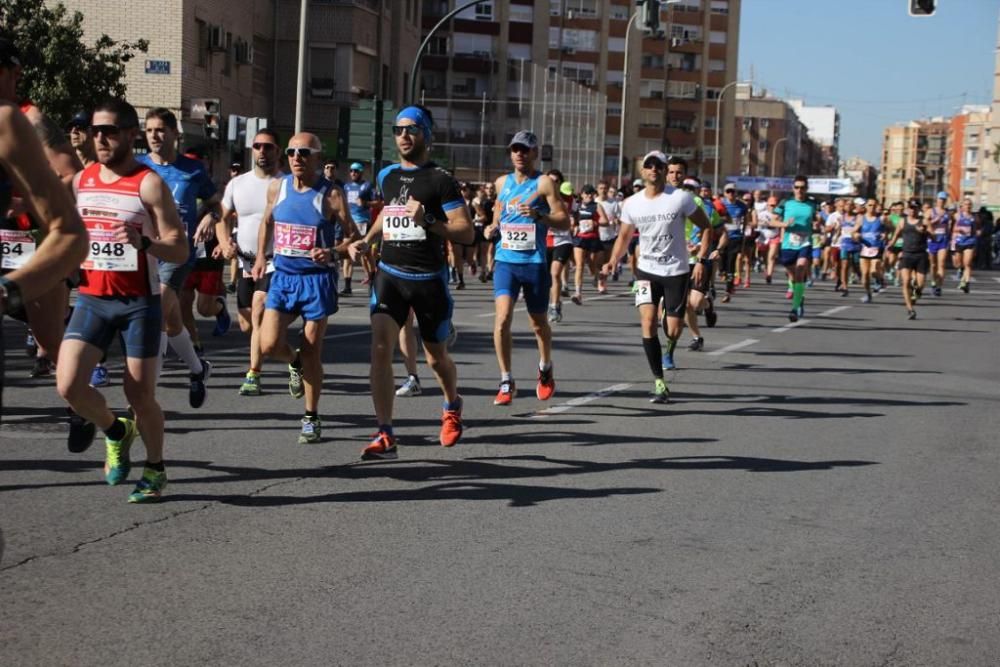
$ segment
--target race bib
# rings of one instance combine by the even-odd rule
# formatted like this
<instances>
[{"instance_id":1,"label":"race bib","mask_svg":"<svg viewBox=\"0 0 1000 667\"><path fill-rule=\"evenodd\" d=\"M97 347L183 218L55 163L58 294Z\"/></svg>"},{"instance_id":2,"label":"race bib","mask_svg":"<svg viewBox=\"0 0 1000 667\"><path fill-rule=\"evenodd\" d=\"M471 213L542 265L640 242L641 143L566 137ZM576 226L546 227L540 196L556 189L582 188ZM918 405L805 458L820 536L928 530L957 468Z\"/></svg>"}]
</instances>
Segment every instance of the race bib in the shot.
<instances>
[{"instance_id":1,"label":"race bib","mask_svg":"<svg viewBox=\"0 0 1000 667\"><path fill-rule=\"evenodd\" d=\"M29 232L17 230L0 230L0 255L2 259L0 263L0 268L7 269L17 269L25 265L35 252L36 246L34 239Z\"/></svg>"},{"instance_id":2,"label":"race bib","mask_svg":"<svg viewBox=\"0 0 1000 667\"><path fill-rule=\"evenodd\" d=\"M880 248L875 246L864 246L860 252L860 256L864 258L877 258L880 252Z\"/></svg>"},{"instance_id":3,"label":"race bib","mask_svg":"<svg viewBox=\"0 0 1000 667\"><path fill-rule=\"evenodd\" d=\"M501 249L505 249L517 251L534 251L536 247L535 223L507 223L501 222Z\"/></svg>"},{"instance_id":4,"label":"race bib","mask_svg":"<svg viewBox=\"0 0 1000 667\"><path fill-rule=\"evenodd\" d=\"M593 232L594 228L594 221L591 219L581 219L579 222L579 233L589 233Z\"/></svg>"},{"instance_id":5,"label":"race bib","mask_svg":"<svg viewBox=\"0 0 1000 667\"><path fill-rule=\"evenodd\" d=\"M275 222L274 243L274 254L290 257L309 257L312 250L315 246L317 228L312 226L281 222Z\"/></svg>"},{"instance_id":6,"label":"race bib","mask_svg":"<svg viewBox=\"0 0 1000 667\"><path fill-rule=\"evenodd\" d=\"M728 232L739 232L741 229L741 223L736 222L725 223L725 227Z\"/></svg>"},{"instance_id":7,"label":"race bib","mask_svg":"<svg viewBox=\"0 0 1000 667\"><path fill-rule=\"evenodd\" d=\"M123 272L134 271L138 270L138 250L130 244L117 241L115 231L103 229L89 229L90 249L88 258L80 267L85 270L96 271Z\"/></svg>"},{"instance_id":8,"label":"race bib","mask_svg":"<svg viewBox=\"0 0 1000 667\"><path fill-rule=\"evenodd\" d=\"M946 234L947 232L947 227L934 227L933 230L933 234L937 236L942 236Z\"/></svg>"},{"instance_id":9,"label":"race bib","mask_svg":"<svg viewBox=\"0 0 1000 667\"><path fill-rule=\"evenodd\" d=\"M360 200L360 195L359 191L355 190L351 190L347 192L347 200L349 204L353 205L357 205Z\"/></svg>"},{"instance_id":10,"label":"race bib","mask_svg":"<svg viewBox=\"0 0 1000 667\"><path fill-rule=\"evenodd\" d=\"M427 239L426 230L422 227L415 224L407 213L405 205L386 205L382 210L383 220L382 232L384 241L391 242L406 242L423 241Z\"/></svg>"},{"instance_id":11,"label":"race bib","mask_svg":"<svg viewBox=\"0 0 1000 667\"><path fill-rule=\"evenodd\" d=\"M800 247L804 244L806 240L806 236L802 234L794 233L789 233L789 245L796 247Z\"/></svg>"},{"instance_id":12,"label":"race bib","mask_svg":"<svg viewBox=\"0 0 1000 667\"><path fill-rule=\"evenodd\" d=\"M635 305L638 306L648 304L652 304L652 293L650 280L637 280L635 284L637 289L635 295Z\"/></svg>"}]
</instances>

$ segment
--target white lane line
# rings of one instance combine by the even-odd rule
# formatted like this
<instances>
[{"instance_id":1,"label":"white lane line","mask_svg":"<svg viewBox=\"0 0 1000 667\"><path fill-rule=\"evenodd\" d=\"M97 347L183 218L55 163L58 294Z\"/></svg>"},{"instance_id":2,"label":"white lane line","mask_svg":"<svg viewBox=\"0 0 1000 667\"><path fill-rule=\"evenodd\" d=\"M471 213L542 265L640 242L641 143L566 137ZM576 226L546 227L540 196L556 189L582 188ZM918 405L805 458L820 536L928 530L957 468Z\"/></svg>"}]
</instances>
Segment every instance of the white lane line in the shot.
<instances>
[{"instance_id":1,"label":"white lane line","mask_svg":"<svg viewBox=\"0 0 1000 667\"><path fill-rule=\"evenodd\" d=\"M371 335L371 328L366 328L361 330L353 332L331 335L325 336L325 338L330 339L334 339L350 337L358 336L363 335Z\"/></svg>"},{"instance_id":2,"label":"white lane line","mask_svg":"<svg viewBox=\"0 0 1000 667\"><path fill-rule=\"evenodd\" d=\"M623 292L621 293L612 293L591 297L581 299L584 303L609 299L621 296L628 296L628 293ZM494 317L496 312L489 312L475 316L480 318L489 317ZM522 305L515 309L514 313L526 312L526 307ZM566 304L566 301L561 302Z\"/></svg>"},{"instance_id":3,"label":"white lane line","mask_svg":"<svg viewBox=\"0 0 1000 667\"><path fill-rule=\"evenodd\" d=\"M1000 277L993 277L993 281L994 280L998 282L1000 282Z\"/></svg>"},{"instance_id":4,"label":"white lane line","mask_svg":"<svg viewBox=\"0 0 1000 667\"><path fill-rule=\"evenodd\" d=\"M574 408L594 401L614 393L623 391L633 386L631 383L625 383L610 386L588 395L572 399L562 404L536 412L530 417L535 418L545 417L549 415L562 413Z\"/></svg>"},{"instance_id":5,"label":"white lane line","mask_svg":"<svg viewBox=\"0 0 1000 667\"><path fill-rule=\"evenodd\" d=\"M819 314L818 317L826 317L844 311L853 307L849 305L843 305L836 307L832 308Z\"/></svg>"},{"instance_id":6,"label":"white lane line","mask_svg":"<svg viewBox=\"0 0 1000 667\"><path fill-rule=\"evenodd\" d=\"M708 353L708 356L720 356L725 354L754 344L760 341L757 339L746 339L741 342L729 345L717 350Z\"/></svg>"},{"instance_id":7,"label":"white lane line","mask_svg":"<svg viewBox=\"0 0 1000 667\"><path fill-rule=\"evenodd\" d=\"M802 319L784 326L777 328L771 330L772 333L781 333L786 332L794 328L807 324L811 321Z\"/></svg>"}]
</instances>

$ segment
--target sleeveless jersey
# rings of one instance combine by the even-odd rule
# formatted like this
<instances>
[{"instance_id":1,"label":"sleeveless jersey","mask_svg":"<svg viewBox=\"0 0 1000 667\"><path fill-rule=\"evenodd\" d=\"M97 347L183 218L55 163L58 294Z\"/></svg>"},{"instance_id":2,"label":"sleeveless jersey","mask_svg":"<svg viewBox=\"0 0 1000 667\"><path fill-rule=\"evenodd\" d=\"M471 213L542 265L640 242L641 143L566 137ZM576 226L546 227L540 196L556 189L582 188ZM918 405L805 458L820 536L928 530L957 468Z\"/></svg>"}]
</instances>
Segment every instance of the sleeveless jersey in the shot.
<instances>
[{"instance_id":1,"label":"sleeveless jersey","mask_svg":"<svg viewBox=\"0 0 1000 667\"><path fill-rule=\"evenodd\" d=\"M860 244L853 239L853 235L857 222L857 217L853 216L844 215L841 220L840 225L841 235L840 242L842 251L854 252L860 249Z\"/></svg>"},{"instance_id":2,"label":"sleeveless jersey","mask_svg":"<svg viewBox=\"0 0 1000 667\"><path fill-rule=\"evenodd\" d=\"M77 209L87 229L90 243L89 255L81 267L80 293L100 297L141 297L159 294L159 277L157 263L145 252L116 239L114 228L116 223L123 222L133 227L143 235L153 238L157 235L152 219L140 197L140 185L151 170L141 164L135 171L108 184L100 179L101 164L94 164L81 171L77 195Z\"/></svg>"},{"instance_id":3,"label":"sleeveless jersey","mask_svg":"<svg viewBox=\"0 0 1000 667\"><path fill-rule=\"evenodd\" d=\"M521 183L517 182L513 174L508 173L497 199L501 205L500 220L500 237L496 244L495 260L523 264L544 264L546 260L546 244L547 226L536 222L530 217L523 216L518 213L518 205L527 204L542 215L549 213L549 207L546 199L538 193L538 179L544 177L539 171Z\"/></svg>"},{"instance_id":4,"label":"sleeveless jersey","mask_svg":"<svg viewBox=\"0 0 1000 667\"><path fill-rule=\"evenodd\" d=\"M597 231L599 218L597 210L599 204L595 201L591 201L589 204L581 203L578 213L578 232L577 236L582 239L593 239L598 237Z\"/></svg>"},{"instance_id":5,"label":"sleeveless jersey","mask_svg":"<svg viewBox=\"0 0 1000 667\"><path fill-rule=\"evenodd\" d=\"M932 209L931 224L933 237L932 240L937 243L943 243L947 242L948 238L949 229L948 229L951 218L946 210L935 209Z\"/></svg>"},{"instance_id":6,"label":"sleeveless jersey","mask_svg":"<svg viewBox=\"0 0 1000 667\"><path fill-rule=\"evenodd\" d=\"M953 228L953 241L958 245L963 246L975 243L974 230L974 218L970 215L959 213L955 221Z\"/></svg>"},{"instance_id":7,"label":"sleeveless jersey","mask_svg":"<svg viewBox=\"0 0 1000 667\"><path fill-rule=\"evenodd\" d=\"M287 175L281 179L278 195L272 211L274 230L274 264L276 270L291 274L310 274L334 272L336 267L318 264L311 259L311 249L316 248L329 248L335 245L336 224L323 216L323 201L331 184L324 179L320 179L305 191L299 192L294 188L294 175Z\"/></svg>"},{"instance_id":8,"label":"sleeveless jersey","mask_svg":"<svg viewBox=\"0 0 1000 667\"><path fill-rule=\"evenodd\" d=\"M343 189L345 193L348 205L353 221L357 223L368 224L371 219L369 210L362 205L365 203L370 203L373 199L373 192L371 184L363 180L358 182L351 181L343 185Z\"/></svg>"},{"instance_id":9,"label":"sleeveless jersey","mask_svg":"<svg viewBox=\"0 0 1000 667\"><path fill-rule=\"evenodd\" d=\"M862 246L881 248L884 246L883 224L880 218L868 218L866 217L862 219L861 230Z\"/></svg>"}]
</instances>

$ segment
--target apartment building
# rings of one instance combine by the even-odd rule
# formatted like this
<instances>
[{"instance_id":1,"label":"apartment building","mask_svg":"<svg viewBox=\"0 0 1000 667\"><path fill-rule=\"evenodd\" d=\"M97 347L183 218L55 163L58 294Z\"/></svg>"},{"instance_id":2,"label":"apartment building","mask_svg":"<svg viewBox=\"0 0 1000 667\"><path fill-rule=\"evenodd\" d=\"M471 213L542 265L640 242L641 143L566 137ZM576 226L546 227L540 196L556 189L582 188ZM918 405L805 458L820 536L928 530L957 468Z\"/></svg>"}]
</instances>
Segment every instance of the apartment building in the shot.
<instances>
[{"instance_id":1,"label":"apartment building","mask_svg":"<svg viewBox=\"0 0 1000 667\"><path fill-rule=\"evenodd\" d=\"M948 141L950 122L942 117L928 120L916 121L886 128L883 135L882 164L878 191L880 199L890 201L904 200L912 197L930 201L947 186Z\"/></svg>"},{"instance_id":2,"label":"apartment building","mask_svg":"<svg viewBox=\"0 0 1000 667\"><path fill-rule=\"evenodd\" d=\"M561 150L587 152L583 168L573 167L579 173L614 178L618 170L623 92L627 92L624 144L625 177L631 177L641 156L654 148L686 156L694 172L713 172L717 96L736 76L740 0L685 0L660 12L665 38L645 38L639 25L626 29L637 8L631 0L554 0L544 4L530 0L488 1L464 12L433 37L420 74L420 96L439 118L447 118L447 140L437 142L454 169L472 177L481 170L492 173L506 168L505 142L515 129L530 125L553 152L542 157L545 164L563 168L563 162L583 159L578 154L560 155ZM427 0L423 5L425 35L455 4L451 0ZM722 106L722 121L728 128L734 108L731 91ZM629 58L629 85L624 87L623 72L626 54ZM566 139L567 127L581 126L584 130ZM565 146L576 141L588 142L586 149Z\"/></svg>"},{"instance_id":3,"label":"apartment building","mask_svg":"<svg viewBox=\"0 0 1000 667\"><path fill-rule=\"evenodd\" d=\"M722 175L765 176L793 176L797 174L817 175L832 173L825 168L826 160L823 148L813 140L806 125L802 122L792 105L783 100L771 97L764 90L756 94L750 86L741 84L736 87L734 116L731 139L723 145L735 170Z\"/></svg>"},{"instance_id":4,"label":"apartment building","mask_svg":"<svg viewBox=\"0 0 1000 667\"><path fill-rule=\"evenodd\" d=\"M243 155L243 145L228 143L226 122L230 115L263 118L287 137L294 125L300 0L242 0L236 3L213 0L129 0L126 6L116 0L48 0L82 13L85 39L94 40L104 33L117 40L148 39L148 53L126 64L127 96L142 114L149 108L163 105L176 113L181 124L184 147L199 146L209 153L215 176L220 176L230 161ZM335 151L339 109L375 95L400 100L408 83L419 40L420 0L310 0L309 5L305 75L304 129L318 133L330 155ZM218 140L206 137L205 102L222 117Z\"/></svg>"},{"instance_id":5,"label":"apartment building","mask_svg":"<svg viewBox=\"0 0 1000 667\"><path fill-rule=\"evenodd\" d=\"M989 148L985 142L990 116L990 106L981 106L967 105L949 121L947 183L946 190L952 198L956 199L969 197L977 207L986 203L985 194L985 181L983 174Z\"/></svg>"},{"instance_id":6,"label":"apartment building","mask_svg":"<svg viewBox=\"0 0 1000 667\"><path fill-rule=\"evenodd\" d=\"M814 174L831 174L835 172L839 161L840 117L838 110L830 105L808 105L802 100L789 98L788 103L808 130L810 137L818 148L821 156L821 164Z\"/></svg>"},{"instance_id":7,"label":"apartment building","mask_svg":"<svg viewBox=\"0 0 1000 667\"><path fill-rule=\"evenodd\" d=\"M994 86L989 119L983 132L983 137L981 145L983 158L980 171L980 204L986 206L995 214L1000 213L1000 14L998 14L998 33L995 54Z\"/></svg>"}]
</instances>

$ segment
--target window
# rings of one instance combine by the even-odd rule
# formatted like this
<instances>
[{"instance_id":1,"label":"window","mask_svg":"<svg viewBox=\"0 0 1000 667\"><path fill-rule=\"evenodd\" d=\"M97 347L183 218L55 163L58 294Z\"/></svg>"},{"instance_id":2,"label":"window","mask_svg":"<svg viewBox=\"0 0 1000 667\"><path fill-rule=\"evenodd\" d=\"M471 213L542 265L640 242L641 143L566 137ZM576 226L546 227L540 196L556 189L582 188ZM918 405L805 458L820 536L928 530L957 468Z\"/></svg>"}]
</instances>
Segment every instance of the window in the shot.
<instances>
[{"instance_id":1,"label":"window","mask_svg":"<svg viewBox=\"0 0 1000 667\"><path fill-rule=\"evenodd\" d=\"M769 126L769 119L765 118L761 118L759 122L760 124L760 128L763 129L767 129Z\"/></svg>"},{"instance_id":2,"label":"window","mask_svg":"<svg viewBox=\"0 0 1000 667\"><path fill-rule=\"evenodd\" d=\"M448 40L447 36L433 36L428 43L428 53L431 55L448 55Z\"/></svg>"},{"instance_id":3,"label":"window","mask_svg":"<svg viewBox=\"0 0 1000 667\"><path fill-rule=\"evenodd\" d=\"M534 23L534 9L532 6L524 5L509 5L509 20L513 22Z\"/></svg>"},{"instance_id":4,"label":"window","mask_svg":"<svg viewBox=\"0 0 1000 667\"><path fill-rule=\"evenodd\" d=\"M621 115L621 103L608 103L607 105L606 112L608 116L613 116L617 117Z\"/></svg>"},{"instance_id":5,"label":"window","mask_svg":"<svg viewBox=\"0 0 1000 667\"><path fill-rule=\"evenodd\" d=\"M696 26L684 25L677 23L670 23L670 37L673 39L679 39L683 41L701 41L702 37L701 28Z\"/></svg>"},{"instance_id":6,"label":"window","mask_svg":"<svg viewBox=\"0 0 1000 667\"><path fill-rule=\"evenodd\" d=\"M769 147L769 142L766 140L760 140L758 143L758 149L762 151L766 151Z\"/></svg>"},{"instance_id":7,"label":"window","mask_svg":"<svg viewBox=\"0 0 1000 667\"><path fill-rule=\"evenodd\" d=\"M653 109L641 109L640 111L639 124L640 128L661 128L663 112L661 110Z\"/></svg>"},{"instance_id":8,"label":"window","mask_svg":"<svg viewBox=\"0 0 1000 667\"><path fill-rule=\"evenodd\" d=\"M709 39L710 43L717 44L725 44L727 40L727 33L724 31L718 31L712 30L710 32Z\"/></svg>"},{"instance_id":9,"label":"window","mask_svg":"<svg viewBox=\"0 0 1000 667\"><path fill-rule=\"evenodd\" d=\"M618 37L608 37L606 47L608 52L625 52L625 39Z\"/></svg>"},{"instance_id":10,"label":"window","mask_svg":"<svg viewBox=\"0 0 1000 667\"><path fill-rule=\"evenodd\" d=\"M965 159L965 164L976 164L978 160L978 149L974 148L970 148L966 150Z\"/></svg>"},{"instance_id":11,"label":"window","mask_svg":"<svg viewBox=\"0 0 1000 667\"><path fill-rule=\"evenodd\" d=\"M492 21L494 17L494 9L492 0L485 0L474 6L475 16L476 20Z\"/></svg>"},{"instance_id":12,"label":"window","mask_svg":"<svg viewBox=\"0 0 1000 667\"><path fill-rule=\"evenodd\" d=\"M720 88L707 88L706 91L705 96L707 100L715 100L719 98L720 92Z\"/></svg>"},{"instance_id":13,"label":"window","mask_svg":"<svg viewBox=\"0 0 1000 667\"><path fill-rule=\"evenodd\" d=\"M729 4L728 0L710 0L710 10L712 13L723 14L728 14L729 10Z\"/></svg>"},{"instance_id":14,"label":"window","mask_svg":"<svg viewBox=\"0 0 1000 667\"><path fill-rule=\"evenodd\" d=\"M742 122L742 125L743 129L751 129L753 124L753 119L751 118L744 118Z\"/></svg>"},{"instance_id":15,"label":"window","mask_svg":"<svg viewBox=\"0 0 1000 667\"><path fill-rule=\"evenodd\" d=\"M312 96L318 98L333 98L335 89L336 48L328 47L309 47L309 65L310 91Z\"/></svg>"},{"instance_id":16,"label":"window","mask_svg":"<svg viewBox=\"0 0 1000 667\"><path fill-rule=\"evenodd\" d=\"M599 0L565 0L567 13L575 18L594 18L599 16L599 8L600 4Z\"/></svg>"},{"instance_id":17,"label":"window","mask_svg":"<svg viewBox=\"0 0 1000 667\"><path fill-rule=\"evenodd\" d=\"M700 69L700 60L701 56L696 54L680 53L669 53L667 56L667 62L670 67L684 71L694 71Z\"/></svg>"},{"instance_id":18,"label":"window","mask_svg":"<svg viewBox=\"0 0 1000 667\"><path fill-rule=\"evenodd\" d=\"M493 37L490 35L467 33L453 33L454 54L459 54L474 55L489 58L493 52Z\"/></svg>"},{"instance_id":19,"label":"window","mask_svg":"<svg viewBox=\"0 0 1000 667\"><path fill-rule=\"evenodd\" d=\"M607 70L606 75L606 81L609 86L616 86L621 87L623 80L623 72L620 70Z\"/></svg>"},{"instance_id":20,"label":"window","mask_svg":"<svg viewBox=\"0 0 1000 667\"><path fill-rule=\"evenodd\" d=\"M208 27L206 22L196 19L196 24L198 41L197 56L196 64L201 67L207 66L207 54L209 47L209 38Z\"/></svg>"},{"instance_id":21,"label":"window","mask_svg":"<svg viewBox=\"0 0 1000 667\"><path fill-rule=\"evenodd\" d=\"M640 83L640 97L654 99L663 99L664 93L664 81L660 80L642 79Z\"/></svg>"},{"instance_id":22,"label":"window","mask_svg":"<svg viewBox=\"0 0 1000 667\"><path fill-rule=\"evenodd\" d=\"M677 99L698 99L699 89L699 85L692 82L674 81L670 81L667 86L667 92L669 97Z\"/></svg>"},{"instance_id":23,"label":"window","mask_svg":"<svg viewBox=\"0 0 1000 667\"><path fill-rule=\"evenodd\" d=\"M641 66L645 68L662 68L664 64L663 58L661 55L649 54L644 54L641 58Z\"/></svg>"},{"instance_id":24,"label":"window","mask_svg":"<svg viewBox=\"0 0 1000 667\"><path fill-rule=\"evenodd\" d=\"M724 60L714 59L709 59L709 71L714 72L725 71L726 67L726 63Z\"/></svg>"},{"instance_id":25,"label":"window","mask_svg":"<svg viewBox=\"0 0 1000 667\"><path fill-rule=\"evenodd\" d=\"M609 9L609 17L613 20L628 20L630 17L630 7L619 5L611 5Z\"/></svg>"},{"instance_id":26,"label":"window","mask_svg":"<svg viewBox=\"0 0 1000 667\"><path fill-rule=\"evenodd\" d=\"M716 118L713 116L709 116L705 118L704 129L716 129Z\"/></svg>"},{"instance_id":27,"label":"window","mask_svg":"<svg viewBox=\"0 0 1000 667\"><path fill-rule=\"evenodd\" d=\"M677 5L673 5L677 11L682 11L691 12L700 11L701 7L701 0L681 0Z\"/></svg>"}]
</instances>

